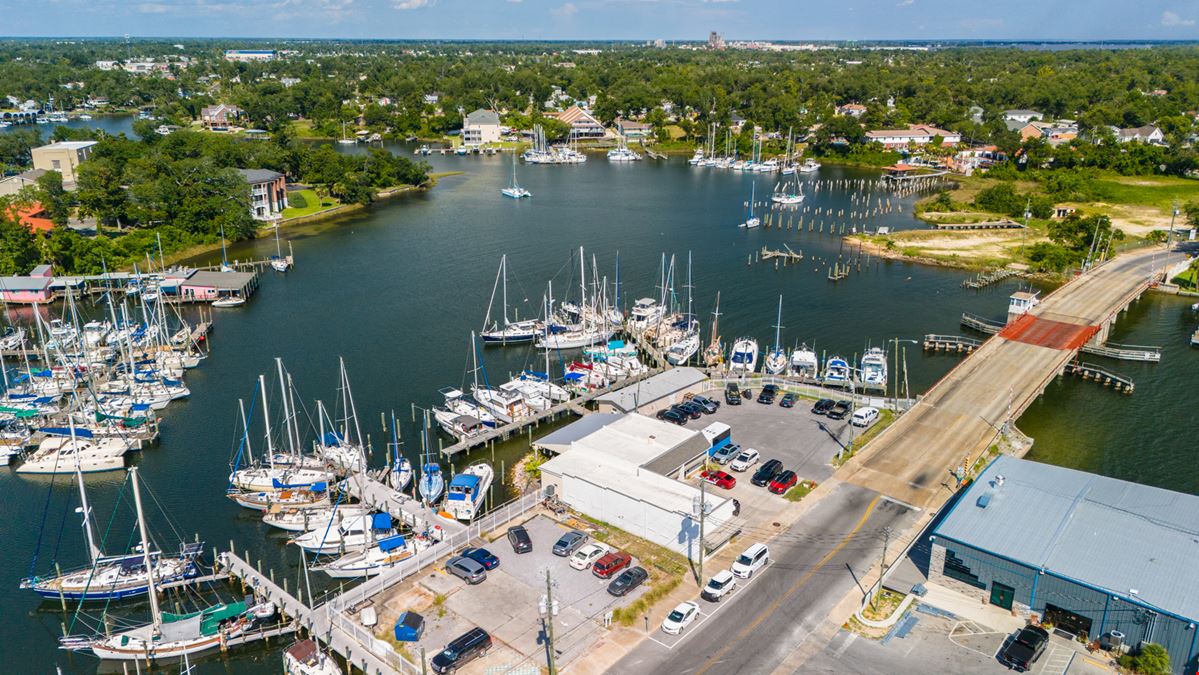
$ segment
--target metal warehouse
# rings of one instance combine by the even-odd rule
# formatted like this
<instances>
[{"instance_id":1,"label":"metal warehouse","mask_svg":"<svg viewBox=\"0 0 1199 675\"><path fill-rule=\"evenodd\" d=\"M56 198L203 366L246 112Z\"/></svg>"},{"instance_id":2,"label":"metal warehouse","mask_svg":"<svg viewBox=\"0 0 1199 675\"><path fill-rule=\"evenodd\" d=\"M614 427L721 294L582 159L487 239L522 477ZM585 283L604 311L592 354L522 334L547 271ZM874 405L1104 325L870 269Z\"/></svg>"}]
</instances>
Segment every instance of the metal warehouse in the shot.
<instances>
[{"instance_id":1,"label":"metal warehouse","mask_svg":"<svg viewBox=\"0 0 1199 675\"><path fill-rule=\"evenodd\" d=\"M1199 564L1199 497L1001 455L960 497L932 534L930 580L1026 616L1034 614L1068 632L1135 649L1140 643L1155 642L1168 649L1174 673L1197 672L1199 639Z\"/></svg>"}]
</instances>

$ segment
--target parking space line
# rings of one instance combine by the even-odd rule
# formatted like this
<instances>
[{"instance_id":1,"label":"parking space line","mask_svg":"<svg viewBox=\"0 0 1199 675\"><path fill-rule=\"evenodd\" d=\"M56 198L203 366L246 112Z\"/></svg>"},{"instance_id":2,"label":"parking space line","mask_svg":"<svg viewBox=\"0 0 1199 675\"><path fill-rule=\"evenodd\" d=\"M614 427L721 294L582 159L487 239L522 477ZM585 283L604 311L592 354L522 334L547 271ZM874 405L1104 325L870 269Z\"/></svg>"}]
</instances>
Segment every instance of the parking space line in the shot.
<instances>
[{"instance_id":1,"label":"parking space line","mask_svg":"<svg viewBox=\"0 0 1199 675\"><path fill-rule=\"evenodd\" d=\"M994 631L971 630L965 633L957 633L958 628L968 624L976 629L980 627L972 622L959 621L949 633L947 637L954 645L990 658L996 658L1003 645L1002 641L994 653L988 653L963 644L954 639L955 635L959 635L965 637L980 635L1005 635L1007 634Z\"/></svg>"},{"instance_id":2,"label":"parking space line","mask_svg":"<svg viewBox=\"0 0 1199 675\"><path fill-rule=\"evenodd\" d=\"M736 586L729 593L727 599L717 603L708 613L701 608L705 605L700 605L699 618L679 635L673 645L668 645L650 635L649 639L671 650L698 631L700 625L708 618L712 617L732 600L739 593L739 589L747 587L773 566L774 561L770 560L760 571Z\"/></svg>"}]
</instances>

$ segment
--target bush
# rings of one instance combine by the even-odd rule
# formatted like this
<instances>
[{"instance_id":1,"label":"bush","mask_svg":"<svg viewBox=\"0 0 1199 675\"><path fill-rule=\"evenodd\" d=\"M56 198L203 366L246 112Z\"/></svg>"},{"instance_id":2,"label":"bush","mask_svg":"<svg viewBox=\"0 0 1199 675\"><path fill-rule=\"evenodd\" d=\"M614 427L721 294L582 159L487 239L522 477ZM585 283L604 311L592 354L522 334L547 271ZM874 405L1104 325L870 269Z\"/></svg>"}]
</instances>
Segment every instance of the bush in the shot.
<instances>
[{"instance_id":1,"label":"bush","mask_svg":"<svg viewBox=\"0 0 1199 675\"><path fill-rule=\"evenodd\" d=\"M1161 645L1153 643L1145 643L1136 655L1124 655L1120 657L1119 664L1123 667L1144 675L1168 675L1172 674L1169 657L1166 649Z\"/></svg>"},{"instance_id":2,"label":"bush","mask_svg":"<svg viewBox=\"0 0 1199 675\"><path fill-rule=\"evenodd\" d=\"M613 611L613 620L626 627L630 626L651 607L675 589L681 582L681 577L678 576L657 582L645 593L635 601L627 606L618 608Z\"/></svg>"},{"instance_id":3,"label":"bush","mask_svg":"<svg viewBox=\"0 0 1199 675\"><path fill-rule=\"evenodd\" d=\"M979 192L974 201L975 206L981 210L990 212L1007 214L1022 213L1025 205L1025 199L1019 195L1011 183L998 183Z\"/></svg>"},{"instance_id":4,"label":"bush","mask_svg":"<svg viewBox=\"0 0 1199 675\"><path fill-rule=\"evenodd\" d=\"M308 202L301 192L293 192L288 197L288 205L293 208L300 209L308 208Z\"/></svg>"}]
</instances>

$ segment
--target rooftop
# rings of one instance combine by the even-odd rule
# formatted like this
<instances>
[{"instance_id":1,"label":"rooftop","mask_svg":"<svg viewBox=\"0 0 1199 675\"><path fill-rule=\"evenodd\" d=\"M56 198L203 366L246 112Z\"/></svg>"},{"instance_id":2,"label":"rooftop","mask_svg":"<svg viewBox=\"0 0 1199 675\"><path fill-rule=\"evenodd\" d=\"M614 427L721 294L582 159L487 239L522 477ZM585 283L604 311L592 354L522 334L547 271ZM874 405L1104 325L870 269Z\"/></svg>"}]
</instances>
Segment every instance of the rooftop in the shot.
<instances>
[{"instance_id":1,"label":"rooftop","mask_svg":"<svg viewBox=\"0 0 1199 675\"><path fill-rule=\"evenodd\" d=\"M645 405L704 381L707 377L701 370L688 367L671 369L642 381L595 398L597 404L607 404L623 412L631 412L641 405Z\"/></svg>"},{"instance_id":2,"label":"rooftop","mask_svg":"<svg viewBox=\"0 0 1199 675\"><path fill-rule=\"evenodd\" d=\"M43 146L37 149L53 149L78 150L93 146L97 144L97 141L87 140L89 141L60 141Z\"/></svg>"},{"instance_id":3,"label":"rooftop","mask_svg":"<svg viewBox=\"0 0 1199 675\"><path fill-rule=\"evenodd\" d=\"M243 291L253 280L256 274L248 272L229 272L195 271L181 284L186 286L215 288L219 291Z\"/></svg>"},{"instance_id":4,"label":"rooftop","mask_svg":"<svg viewBox=\"0 0 1199 675\"><path fill-rule=\"evenodd\" d=\"M1190 620L1199 618L1199 570L1193 562L1199 558L1199 497L1069 469L1000 455L986 468L937 528L936 534L1053 574L1101 589L1114 595Z\"/></svg>"},{"instance_id":5,"label":"rooftop","mask_svg":"<svg viewBox=\"0 0 1199 675\"><path fill-rule=\"evenodd\" d=\"M247 183L254 184L271 182L283 177L283 174L272 170L264 169L236 169L243 177Z\"/></svg>"},{"instance_id":6,"label":"rooftop","mask_svg":"<svg viewBox=\"0 0 1199 675\"><path fill-rule=\"evenodd\" d=\"M498 113L492 110L478 109L466 115L465 124L470 125L499 125L500 121Z\"/></svg>"}]
</instances>

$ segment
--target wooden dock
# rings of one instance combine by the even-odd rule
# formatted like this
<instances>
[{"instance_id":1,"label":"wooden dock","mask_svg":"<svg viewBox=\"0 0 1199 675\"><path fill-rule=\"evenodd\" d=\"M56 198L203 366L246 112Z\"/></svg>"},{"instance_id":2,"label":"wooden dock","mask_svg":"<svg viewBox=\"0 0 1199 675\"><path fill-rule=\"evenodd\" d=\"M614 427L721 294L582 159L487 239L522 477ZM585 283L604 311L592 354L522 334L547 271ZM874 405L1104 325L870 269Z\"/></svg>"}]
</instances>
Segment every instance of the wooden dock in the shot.
<instances>
[{"instance_id":1,"label":"wooden dock","mask_svg":"<svg viewBox=\"0 0 1199 675\"><path fill-rule=\"evenodd\" d=\"M962 336L935 334L926 334L923 340L923 347L924 351L964 353L970 354L983 343L979 340Z\"/></svg>"},{"instance_id":2,"label":"wooden dock","mask_svg":"<svg viewBox=\"0 0 1199 675\"><path fill-rule=\"evenodd\" d=\"M773 259L782 259L784 264L802 261L804 258L802 251L796 252L787 245L783 244L784 250L779 250L769 249L764 245L759 253L759 259L763 261Z\"/></svg>"},{"instance_id":3,"label":"wooden dock","mask_svg":"<svg viewBox=\"0 0 1199 675\"><path fill-rule=\"evenodd\" d=\"M980 289L1009 278L1018 275L1019 271L1009 268L1003 268L981 273L976 276L962 282L962 288Z\"/></svg>"},{"instance_id":4,"label":"wooden dock","mask_svg":"<svg viewBox=\"0 0 1199 675\"><path fill-rule=\"evenodd\" d=\"M974 223L934 223L936 230L949 231L987 230L1004 229L1023 229L1024 225L1016 221L1009 219L1003 219L995 221L986 221Z\"/></svg>"},{"instance_id":5,"label":"wooden dock","mask_svg":"<svg viewBox=\"0 0 1199 675\"><path fill-rule=\"evenodd\" d=\"M1126 394L1132 394L1135 388L1135 384L1130 378L1114 373L1096 365L1077 361L1073 361L1066 366L1063 373L1067 375L1076 375L1085 380L1092 380L1106 387L1111 387L1116 391Z\"/></svg>"}]
</instances>

